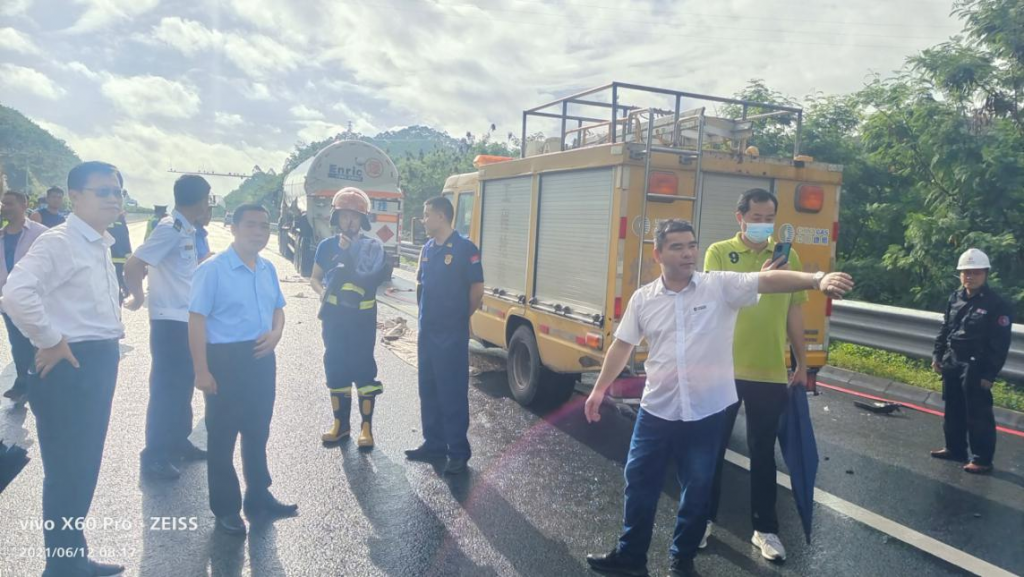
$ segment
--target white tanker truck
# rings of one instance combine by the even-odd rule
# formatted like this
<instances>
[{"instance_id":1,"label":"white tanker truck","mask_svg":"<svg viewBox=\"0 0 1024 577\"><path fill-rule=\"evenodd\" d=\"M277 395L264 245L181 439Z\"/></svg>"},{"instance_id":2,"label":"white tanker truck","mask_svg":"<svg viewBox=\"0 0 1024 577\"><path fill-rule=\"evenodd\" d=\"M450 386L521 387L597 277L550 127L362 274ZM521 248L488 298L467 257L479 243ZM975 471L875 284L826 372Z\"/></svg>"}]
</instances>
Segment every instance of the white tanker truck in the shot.
<instances>
[{"instance_id":1,"label":"white tanker truck","mask_svg":"<svg viewBox=\"0 0 1024 577\"><path fill-rule=\"evenodd\" d=\"M284 179L279 234L279 247L281 255L292 260L298 272L307 277L311 274L316 247L320 241L334 234L330 224L331 202L335 193L344 187L353 186L365 191L371 201L370 213L371 229L368 234L380 239L397 268L399 257L399 240L404 196L399 186L398 172L393 162L382 150L364 141L335 141L293 169Z\"/></svg>"}]
</instances>

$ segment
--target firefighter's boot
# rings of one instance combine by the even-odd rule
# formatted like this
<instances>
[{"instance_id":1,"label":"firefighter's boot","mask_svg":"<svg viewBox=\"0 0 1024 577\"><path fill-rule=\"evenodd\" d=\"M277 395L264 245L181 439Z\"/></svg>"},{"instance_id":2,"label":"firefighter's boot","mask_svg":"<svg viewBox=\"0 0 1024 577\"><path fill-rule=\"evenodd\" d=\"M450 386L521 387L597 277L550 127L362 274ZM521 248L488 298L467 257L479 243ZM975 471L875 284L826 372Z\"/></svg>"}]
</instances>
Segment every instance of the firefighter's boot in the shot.
<instances>
[{"instance_id":1,"label":"firefighter's boot","mask_svg":"<svg viewBox=\"0 0 1024 577\"><path fill-rule=\"evenodd\" d=\"M337 389L331 389L330 394L334 419L332 426L330 430L322 434L322 440L324 444L335 444L349 436L350 432L349 418L351 403L351 386Z\"/></svg>"},{"instance_id":2,"label":"firefighter's boot","mask_svg":"<svg viewBox=\"0 0 1024 577\"><path fill-rule=\"evenodd\" d=\"M371 450L374 446L374 440L372 430L372 417L374 412L376 396L382 392L382 385L378 382L373 383L359 388L359 407L362 420L361 431L357 441L358 448L364 450Z\"/></svg>"}]
</instances>

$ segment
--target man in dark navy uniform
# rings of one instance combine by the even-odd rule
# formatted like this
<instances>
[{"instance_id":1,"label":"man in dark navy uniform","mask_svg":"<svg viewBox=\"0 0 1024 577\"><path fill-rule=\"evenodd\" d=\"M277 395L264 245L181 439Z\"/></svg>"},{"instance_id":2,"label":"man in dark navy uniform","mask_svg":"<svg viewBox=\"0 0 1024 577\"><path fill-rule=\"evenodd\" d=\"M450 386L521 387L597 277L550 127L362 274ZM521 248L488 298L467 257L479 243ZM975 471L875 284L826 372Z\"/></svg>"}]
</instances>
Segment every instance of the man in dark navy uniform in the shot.
<instances>
[{"instance_id":1,"label":"man in dark navy uniform","mask_svg":"<svg viewBox=\"0 0 1024 577\"><path fill-rule=\"evenodd\" d=\"M962 253L958 265L962 287L950 296L941 331L935 341L932 368L942 376L945 407L944 429L945 448L930 453L933 458L963 462L970 460L962 469L971 474L986 474L991 472L996 440L996 430L991 389L1008 356L1013 319L1011 306L987 285L990 262L986 254L973 248Z\"/></svg>"},{"instance_id":2,"label":"man in dark navy uniform","mask_svg":"<svg viewBox=\"0 0 1024 577\"><path fill-rule=\"evenodd\" d=\"M122 303L129 293L125 282L124 269L126 262L132 253L132 249L129 231L126 220L125 214L123 211L118 219L108 227L107 231L114 239L114 243L111 247L111 255L120 289L120 299Z\"/></svg>"},{"instance_id":3,"label":"man in dark navy uniform","mask_svg":"<svg viewBox=\"0 0 1024 577\"><path fill-rule=\"evenodd\" d=\"M434 197L425 202L423 224L430 238L423 248L417 272L419 316L418 357L419 390L424 441L420 447L405 452L409 460L424 461L447 456L446 474L464 473L471 454L468 438L469 414L468 402L470 317L480 306L484 291L482 266L478 247L451 228L455 210L450 201L442 197Z\"/></svg>"},{"instance_id":4,"label":"man in dark navy uniform","mask_svg":"<svg viewBox=\"0 0 1024 577\"><path fill-rule=\"evenodd\" d=\"M49 228L52 228L65 222L64 204L65 192L60 187L54 186L47 190L45 201L45 206L41 207L34 213L30 216L31 220L38 222Z\"/></svg>"}]
</instances>

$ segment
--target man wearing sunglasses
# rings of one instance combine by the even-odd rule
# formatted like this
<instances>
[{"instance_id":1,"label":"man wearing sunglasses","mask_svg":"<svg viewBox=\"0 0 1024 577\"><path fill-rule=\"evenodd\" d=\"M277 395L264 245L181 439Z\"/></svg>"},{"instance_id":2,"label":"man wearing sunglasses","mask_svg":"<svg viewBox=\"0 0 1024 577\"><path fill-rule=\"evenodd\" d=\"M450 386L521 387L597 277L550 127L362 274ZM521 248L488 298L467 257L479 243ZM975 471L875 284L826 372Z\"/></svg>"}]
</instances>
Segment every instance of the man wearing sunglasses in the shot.
<instances>
[{"instance_id":1,"label":"man wearing sunglasses","mask_svg":"<svg viewBox=\"0 0 1024 577\"><path fill-rule=\"evenodd\" d=\"M83 528L89 524L89 512L100 469L119 365L119 341L125 333L120 318L119 288L110 254L113 239L106 231L122 212L122 178L119 169L108 163L92 161L77 165L67 176L73 211L66 222L43 233L15 266L3 288L4 311L38 350L34 367L39 378L29 386L29 402L36 419L37 437L44 470L43 495L44 540L47 554L45 576L102 576L123 573L124 567L91 561Z\"/></svg>"}]
</instances>

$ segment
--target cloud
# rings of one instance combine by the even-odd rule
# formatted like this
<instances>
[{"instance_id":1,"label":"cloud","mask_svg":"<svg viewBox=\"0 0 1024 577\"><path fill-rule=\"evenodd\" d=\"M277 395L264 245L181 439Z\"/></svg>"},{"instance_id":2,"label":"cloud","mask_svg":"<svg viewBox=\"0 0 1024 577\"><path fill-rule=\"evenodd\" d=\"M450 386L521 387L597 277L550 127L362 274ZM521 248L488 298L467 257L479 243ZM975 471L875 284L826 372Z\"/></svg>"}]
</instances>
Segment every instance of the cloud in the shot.
<instances>
[{"instance_id":1,"label":"cloud","mask_svg":"<svg viewBox=\"0 0 1024 577\"><path fill-rule=\"evenodd\" d=\"M136 35L136 39L144 43L156 43L163 44L176 50L185 56L192 57L209 52L220 54L245 74L253 78L262 79L294 70L298 67L302 59L301 55L291 48L265 35L248 32L244 34L213 30L198 22L177 17L166 17L149 33Z\"/></svg>"},{"instance_id":2,"label":"cloud","mask_svg":"<svg viewBox=\"0 0 1024 577\"><path fill-rule=\"evenodd\" d=\"M764 78L771 87L799 97L817 90L843 92L859 89L867 71L899 69L907 55L941 41L959 27L941 6L929 9L861 0L790 14L746 0L704 6L659 0L631 2L628 13L609 3L480 2L471 4L455 0L428 2L336 2L313 0L302 6L268 0L232 0L237 16L263 29L275 28L277 38L303 37L317 65L331 72L330 79L313 79L318 87L338 88L352 110L373 110L383 125L423 123L446 129L451 133L476 132L494 122L517 132L521 110L562 95L616 80L726 96L736 93L752 78ZM394 25L405 21L416 21L416 27ZM362 88L351 93L342 82Z\"/></svg>"},{"instance_id":3,"label":"cloud","mask_svg":"<svg viewBox=\"0 0 1024 577\"><path fill-rule=\"evenodd\" d=\"M271 93L267 85L259 82L252 82L242 81L240 82L235 82L237 88L244 98L255 101L272 101L276 99Z\"/></svg>"},{"instance_id":4,"label":"cloud","mask_svg":"<svg viewBox=\"0 0 1024 577\"><path fill-rule=\"evenodd\" d=\"M103 74L95 72L84 64L78 61L72 61L65 64L61 65L64 69L74 72L90 80L97 81L105 77Z\"/></svg>"},{"instance_id":5,"label":"cloud","mask_svg":"<svg viewBox=\"0 0 1024 577\"><path fill-rule=\"evenodd\" d=\"M319 120L324 118L324 114L317 110L308 107L305 105L302 104L291 107L290 114L295 118L302 120Z\"/></svg>"},{"instance_id":6,"label":"cloud","mask_svg":"<svg viewBox=\"0 0 1024 577\"><path fill-rule=\"evenodd\" d=\"M33 119L56 136L66 141L82 158L101 159L117 165L124 173L127 189L143 204L164 204L171 201L173 183L178 175L166 172L171 167L184 170L208 169L224 172L248 172L255 163L264 167L280 167L287 156L287 151L249 145L245 141L215 142L188 133L166 129L146 121L128 120L114 124L110 129L100 133L77 133L62 126ZM210 178L214 194L225 195L238 185L237 179Z\"/></svg>"},{"instance_id":7,"label":"cloud","mask_svg":"<svg viewBox=\"0 0 1024 577\"><path fill-rule=\"evenodd\" d=\"M33 0L5 0L0 3L0 16L15 16L23 14L33 5Z\"/></svg>"},{"instance_id":8,"label":"cloud","mask_svg":"<svg viewBox=\"0 0 1024 577\"><path fill-rule=\"evenodd\" d=\"M184 119L194 117L199 110L200 97L193 87L161 77L148 75L129 77L111 76L102 83L101 91L120 111L134 118L154 116L176 119Z\"/></svg>"},{"instance_id":9,"label":"cloud","mask_svg":"<svg viewBox=\"0 0 1024 577\"><path fill-rule=\"evenodd\" d=\"M23 91L47 100L58 100L65 94L65 90L59 86L46 75L34 69L10 64L0 64L0 87L11 92Z\"/></svg>"},{"instance_id":10,"label":"cloud","mask_svg":"<svg viewBox=\"0 0 1024 577\"><path fill-rule=\"evenodd\" d=\"M347 126L340 125L320 120L313 120L309 121L303 121L299 123L303 127L298 131L297 135L300 140L306 142L312 142L322 140L326 138L332 137L347 130Z\"/></svg>"},{"instance_id":11,"label":"cloud","mask_svg":"<svg viewBox=\"0 0 1024 577\"><path fill-rule=\"evenodd\" d=\"M150 11L158 6L161 0L74 0L74 4L83 5L87 8L75 23L66 32L76 34L94 32L106 28L113 24L129 21Z\"/></svg>"},{"instance_id":12,"label":"cloud","mask_svg":"<svg viewBox=\"0 0 1024 577\"><path fill-rule=\"evenodd\" d=\"M40 54L40 50L35 44L29 36L13 28L7 27L0 29L0 50L7 50L27 55L35 55Z\"/></svg>"},{"instance_id":13,"label":"cloud","mask_svg":"<svg viewBox=\"0 0 1024 577\"><path fill-rule=\"evenodd\" d=\"M219 126L227 128L236 128L245 124L243 117L237 114L233 114L220 112L216 112L214 122Z\"/></svg>"}]
</instances>

